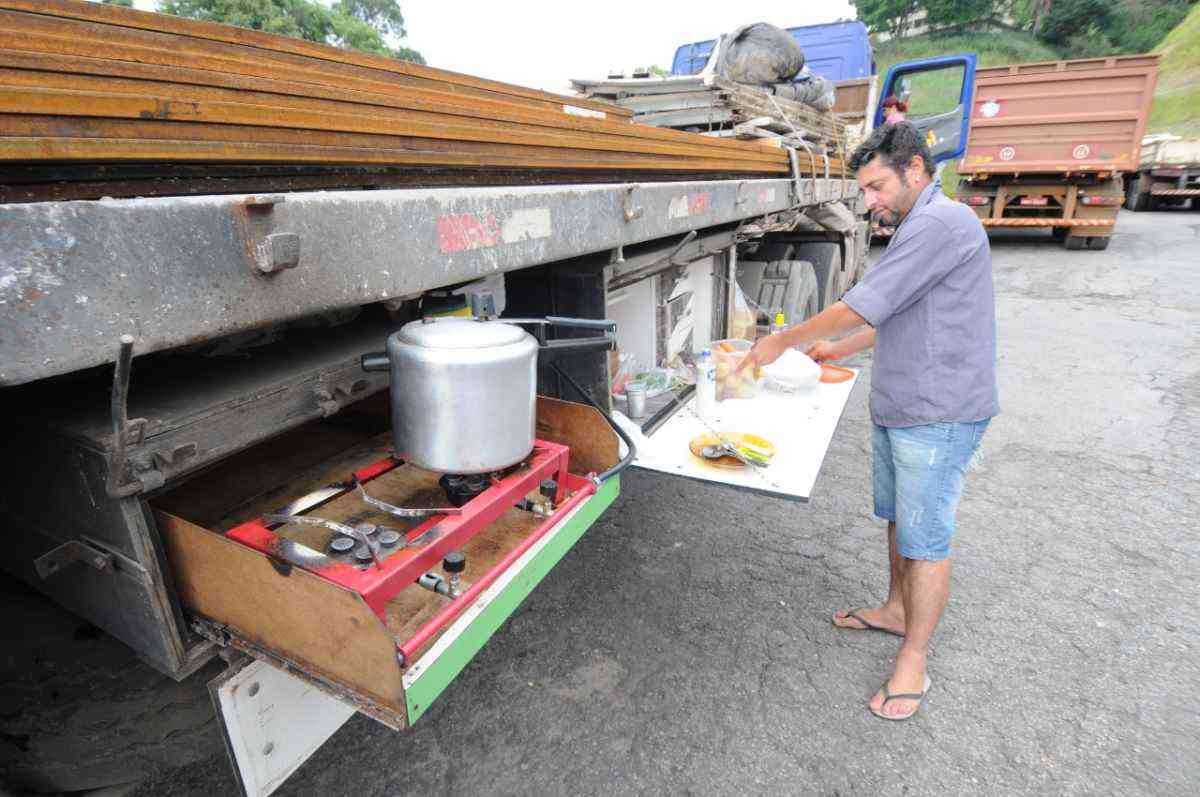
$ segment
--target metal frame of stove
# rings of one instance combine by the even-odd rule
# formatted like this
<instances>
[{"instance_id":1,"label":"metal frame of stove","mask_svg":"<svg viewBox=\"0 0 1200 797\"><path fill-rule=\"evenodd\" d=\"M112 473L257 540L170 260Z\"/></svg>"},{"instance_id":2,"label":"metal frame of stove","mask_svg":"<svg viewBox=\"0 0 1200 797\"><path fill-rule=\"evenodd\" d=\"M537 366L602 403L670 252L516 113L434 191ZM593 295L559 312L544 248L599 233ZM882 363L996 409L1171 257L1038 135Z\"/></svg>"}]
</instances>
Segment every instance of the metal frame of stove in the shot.
<instances>
[{"instance_id":1,"label":"metal frame of stove","mask_svg":"<svg viewBox=\"0 0 1200 797\"><path fill-rule=\"evenodd\" d=\"M434 515L406 533L406 542L417 546L398 549L380 563L364 567L321 556L316 551L304 562L288 559L289 563L358 594L381 620L386 622L386 604L436 566L446 554L464 545L538 487L544 479L553 479L558 486L553 502L553 511L517 546L424 624L408 639L396 645L401 664L411 663L419 650L466 609L491 584L567 514L596 492L595 484L587 478L568 473L569 447L538 439L529 458L516 471L495 479L491 487L465 504L458 515ZM281 526L269 524L259 518L239 525L226 532L226 537L277 559L285 539L272 530ZM364 484L406 463L389 456L353 473L357 480Z\"/></svg>"}]
</instances>

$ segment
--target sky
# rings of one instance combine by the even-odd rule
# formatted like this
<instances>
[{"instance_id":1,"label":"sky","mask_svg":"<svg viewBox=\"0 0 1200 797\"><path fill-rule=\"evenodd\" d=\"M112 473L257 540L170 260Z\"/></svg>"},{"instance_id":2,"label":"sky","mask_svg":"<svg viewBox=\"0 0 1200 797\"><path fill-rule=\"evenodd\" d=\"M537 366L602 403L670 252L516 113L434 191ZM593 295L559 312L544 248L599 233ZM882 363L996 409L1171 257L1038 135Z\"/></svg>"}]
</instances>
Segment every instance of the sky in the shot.
<instances>
[{"instance_id":1,"label":"sky","mask_svg":"<svg viewBox=\"0 0 1200 797\"><path fill-rule=\"evenodd\" d=\"M595 0L589 3L567 0L511 0L507 2L481 2L474 0L399 0L408 32L407 45L421 52L431 66L551 91L569 92L571 78L603 78L611 68L624 71L654 65L668 68L677 45L708 39L751 22L767 22L784 28L855 18L855 10L847 0L785 2L763 0L681 3L659 0ZM156 0L134 0L137 7L152 10Z\"/></svg>"}]
</instances>

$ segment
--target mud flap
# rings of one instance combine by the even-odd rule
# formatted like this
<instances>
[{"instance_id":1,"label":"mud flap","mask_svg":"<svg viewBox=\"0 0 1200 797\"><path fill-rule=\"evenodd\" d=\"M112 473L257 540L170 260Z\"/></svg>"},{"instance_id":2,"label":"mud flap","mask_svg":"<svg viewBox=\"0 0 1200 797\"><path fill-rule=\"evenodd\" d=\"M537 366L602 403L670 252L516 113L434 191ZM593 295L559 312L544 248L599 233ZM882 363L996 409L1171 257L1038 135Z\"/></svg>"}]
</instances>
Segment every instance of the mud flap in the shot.
<instances>
[{"instance_id":1,"label":"mud flap","mask_svg":"<svg viewBox=\"0 0 1200 797\"><path fill-rule=\"evenodd\" d=\"M355 713L355 708L322 691L308 682L263 661L241 657L208 685L223 737L243 794L249 797L264 797L271 794Z\"/></svg>"}]
</instances>

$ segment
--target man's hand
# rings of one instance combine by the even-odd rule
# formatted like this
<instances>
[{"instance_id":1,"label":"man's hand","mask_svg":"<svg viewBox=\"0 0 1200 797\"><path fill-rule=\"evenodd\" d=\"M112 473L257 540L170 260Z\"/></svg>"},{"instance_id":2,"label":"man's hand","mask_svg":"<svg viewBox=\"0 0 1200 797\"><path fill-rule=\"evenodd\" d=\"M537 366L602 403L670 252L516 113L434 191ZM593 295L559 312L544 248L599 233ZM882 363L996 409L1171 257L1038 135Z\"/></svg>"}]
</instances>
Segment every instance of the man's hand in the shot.
<instances>
[{"instance_id":1,"label":"man's hand","mask_svg":"<svg viewBox=\"0 0 1200 797\"><path fill-rule=\"evenodd\" d=\"M735 373L739 373L746 368L751 366L760 367L774 362L790 347L781 333L775 333L759 339L737 366Z\"/></svg>"},{"instance_id":2,"label":"man's hand","mask_svg":"<svg viewBox=\"0 0 1200 797\"><path fill-rule=\"evenodd\" d=\"M817 362L823 362L841 359L847 355L838 344L837 342L826 340L819 340L814 342L805 349L805 354L813 360Z\"/></svg>"}]
</instances>

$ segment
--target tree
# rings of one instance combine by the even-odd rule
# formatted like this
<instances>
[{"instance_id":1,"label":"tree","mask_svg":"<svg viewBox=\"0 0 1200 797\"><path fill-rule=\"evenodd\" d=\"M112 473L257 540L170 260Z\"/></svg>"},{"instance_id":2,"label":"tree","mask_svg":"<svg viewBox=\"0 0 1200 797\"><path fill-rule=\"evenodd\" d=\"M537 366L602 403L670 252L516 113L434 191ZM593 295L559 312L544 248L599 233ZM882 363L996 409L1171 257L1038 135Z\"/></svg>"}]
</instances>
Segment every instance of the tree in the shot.
<instances>
[{"instance_id":1,"label":"tree","mask_svg":"<svg viewBox=\"0 0 1200 797\"><path fill-rule=\"evenodd\" d=\"M921 5L920 0L852 0L857 10L858 18L874 31L884 31L895 37L903 37L908 30Z\"/></svg>"},{"instance_id":2,"label":"tree","mask_svg":"<svg viewBox=\"0 0 1200 797\"><path fill-rule=\"evenodd\" d=\"M999 3L995 0L923 0L920 4L926 12L927 23L936 23L937 27L973 22L993 17L997 14Z\"/></svg>"},{"instance_id":3,"label":"tree","mask_svg":"<svg viewBox=\"0 0 1200 797\"><path fill-rule=\"evenodd\" d=\"M1110 26L1112 19L1111 11L1114 4L1109 0L1053 0L1042 19L1037 34L1049 43L1061 46L1066 44L1071 38L1089 34L1103 34Z\"/></svg>"},{"instance_id":4,"label":"tree","mask_svg":"<svg viewBox=\"0 0 1200 797\"><path fill-rule=\"evenodd\" d=\"M426 63L419 52L393 43L406 35L398 0L340 0L330 8L314 0L165 0L160 7L161 12L190 18L223 23L396 58L419 63Z\"/></svg>"}]
</instances>

